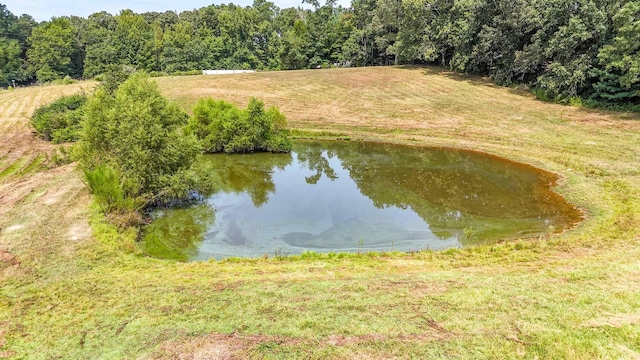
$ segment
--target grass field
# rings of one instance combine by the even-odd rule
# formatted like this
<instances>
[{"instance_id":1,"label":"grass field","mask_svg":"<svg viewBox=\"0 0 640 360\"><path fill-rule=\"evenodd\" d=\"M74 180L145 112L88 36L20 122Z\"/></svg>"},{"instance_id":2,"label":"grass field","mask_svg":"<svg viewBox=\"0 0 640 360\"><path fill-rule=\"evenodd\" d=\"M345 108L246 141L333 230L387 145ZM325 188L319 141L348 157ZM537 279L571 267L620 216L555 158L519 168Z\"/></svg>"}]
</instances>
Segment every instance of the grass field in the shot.
<instances>
[{"instance_id":1,"label":"grass field","mask_svg":"<svg viewBox=\"0 0 640 360\"><path fill-rule=\"evenodd\" d=\"M321 358L368 359L411 358L640 359L640 116L569 107L537 101L525 92L496 86L481 78L463 76L431 68L365 68L163 78L157 80L163 92L189 110L200 97L213 96L245 106L251 96L262 98L266 104L279 106L298 136L339 137L404 143L422 146L442 145L484 151L550 170L564 177L556 190L585 211L586 220L574 230L554 236L439 252L345 255L309 255L285 259L236 260L220 262L178 263L146 258L135 251L131 233L122 234L102 223L73 165L55 166L50 160L54 147L34 138L27 125L30 113L39 105L94 84L90 83L0 91L0 357L38 359L116 359Z\"/></svg>"}]
</instances>

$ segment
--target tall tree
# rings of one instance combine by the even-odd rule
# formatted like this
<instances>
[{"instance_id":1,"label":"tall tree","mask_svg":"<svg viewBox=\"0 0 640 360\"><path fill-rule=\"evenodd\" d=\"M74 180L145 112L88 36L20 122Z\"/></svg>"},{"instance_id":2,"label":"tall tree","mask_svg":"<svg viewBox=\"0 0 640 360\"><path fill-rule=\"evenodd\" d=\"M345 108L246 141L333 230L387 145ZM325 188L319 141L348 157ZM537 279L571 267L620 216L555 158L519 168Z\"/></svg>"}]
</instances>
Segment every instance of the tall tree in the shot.
<instances>
[{"instance_id":1,"label":"tall tree","mask_svg":"<svg viewBox=\"0 0 640 360\"><path fill-rule=\"evenodd\" d=\"M26 59L27 39L36 23L30 15L24 15L17 17L9 11L5 5L0 3L0 86L11 85L15 82L21 83L27 80L30 76L27 67Z\"/></svg>"},{"instance_id":2,"label":"tall tree","mask_svg":"<svg viewBox=\"0 0 640 360\"><path fill-rule=\"evenodd\" d=\"M344 21L351 24L352 30L342 46L343 57L345 62L344 65L363 66L374 64L374 59L378 51L375 48L373 37L373 16L376 5L376 0L353 0L349 15L345 16Z\"/></svg>"},{"instance_id":3,"label":"tall tree","mask_svg":"<svg viewBox=\"0 0 640 360\"><path fill-rule=\"evenodd\" d=\"M21 55L21 50L19 42L16 40L11 40L4 37L0 37L0 86L8 86L13 84L13 81L23 81L26 77L26 70L23 66L24 62L20 55Z\"/></svg>"},{"instance_id":4,"label":"tall tree","mask_svg":"<svg viewBox=\"0 0 640 360\"><path fill-rule=\"evenodd\" d=\"M123 10L116 18L116 26L112 34L113 38L112 44L115 49L115 53L121 64L134 66L136 69L150 71L159 70L159 64L155 63L155 59L153 51L154 47L154 33L150 24L146 22L143 16L135 13L130 10Z\"/></svg>"},{"instance_id":5,"label":"tall tree","mask_svg":"<svg viewBox=\"0 0 640 360\"><path fill-rule=\"evenodd\" d=\"M283 68L286 69L301 69L308 68L309 64L309 55L311 51L311 41L307 25L304 17L293 20L293 26L285 31L282 38L282 46L279 52L279 59Z\"/></svg>"},{"instance_id":6,"label":"tall tree","mask_svg":"<svg viewBox=\"0 0 640 360\"><path fill-rule=\"evenodd\" d=\"M83 37L86 52L83 77L90 78L107 71L109 65L116 64L120 62L117 57L113 34L117 24L116 19L110 14L104 11L92 14L88 17Z\"/></svg>"},{"instance_id":7,"label":"tall tree","mask_svg":"<svg viewBox=\"0 0 640 360\"><path fill-rule=\"evenodd\" d=\"M28 40L30 47L27 52L28 61L31 69L36 75L38 81L49 81L68 76L76 77L82 75L82 69L74 66L73 59L77 57L79 49L75 45L75 31L68 18L56 18L51 21L44 23L34 29Z\"/></svg>"},{"instance_id":8,"label":"tall tree","mask_svg":"<svg viewBox=\"0 0 640 360\"><path fill-rule=\"evenodd\" d=\"M615 37L612 42L601 48L598 54L599 65L604 68L599 74L599 80L594 86L596 92L593 96L609 102L613 101L633 104L640 108L640 1L631 1L624 5L613 18L615 29Z\"/></svg>"}]
</instances>

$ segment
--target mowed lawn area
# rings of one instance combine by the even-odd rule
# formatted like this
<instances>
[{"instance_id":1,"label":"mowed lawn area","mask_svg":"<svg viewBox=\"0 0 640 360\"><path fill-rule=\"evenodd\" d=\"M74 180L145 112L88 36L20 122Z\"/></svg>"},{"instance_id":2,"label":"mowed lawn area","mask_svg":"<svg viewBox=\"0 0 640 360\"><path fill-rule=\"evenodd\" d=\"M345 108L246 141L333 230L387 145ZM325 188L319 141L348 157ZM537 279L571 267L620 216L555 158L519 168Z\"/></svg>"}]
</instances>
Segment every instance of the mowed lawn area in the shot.
<instances>
[{"instance_id":1,"label":"mowed lawn area","mask_svg":"<svg viewBox=\"0 0 640 360\"><path fill-rule=\"evenodd\" d=\"M105 223L92 201L74 164L55 165L56 147L33 137L27 121L34 109L64 94L91 89L96 83L0 90L0 358L49 359L224 359L228 358L323 359L453 358L458 359L631 359L640 358L640 115L565 106L538 101L525 91L497 86L483 78L461 75L430 67L378 67L224 75L157 78L161 91L189 111L202 96L228 100L244 107L252 95L281 108L296 136L358 139L426 146L446 146L483 151L559 173L562 179L556 190L585 212L585 221L567 233L439 252L328 255L310 254L295 257L180 263L146 257L136 249L134 231L120 232Z\"/></svg>"}]
</instances>

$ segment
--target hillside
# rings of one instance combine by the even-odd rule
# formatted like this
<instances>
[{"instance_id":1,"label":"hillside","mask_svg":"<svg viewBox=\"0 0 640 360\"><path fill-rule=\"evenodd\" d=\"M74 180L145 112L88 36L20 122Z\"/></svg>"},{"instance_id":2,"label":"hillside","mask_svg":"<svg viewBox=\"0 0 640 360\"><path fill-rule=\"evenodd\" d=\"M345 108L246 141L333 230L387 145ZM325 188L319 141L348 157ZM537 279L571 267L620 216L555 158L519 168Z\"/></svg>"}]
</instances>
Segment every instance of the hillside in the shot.
<instances>
[{"instance_id":1,"label":"hillside","mask_svg":"<svg viewBox=\"0 0 640 360\"><path fill-rule=\"evenodd\" d=\"M263 99L268 106L275 105L281 109L294 129L350 135L359 138L404 142L412 144L453 146L476 150L484 150L564 173L570 168L588 173L614 172L637 174L638 168L631 159L639 157L629 145L637 142L640 116L633 114L597 111L542 102L534 98L526 92L494 85L484 78L465 76L431 67L379 67L367 68L274 72L213 76L169 77L157 79L165 95L176 100L189 112L201 96L224 99L245 107L251 95Z\"/></svg>"},{"instance_id":2,"label":"hillside","mask_svg":"<svg viewBox=\"0 0 640 360\"><path fill-rule=\"evenodd\" d=\"M432 68L361 68L228 75L158 78L162 91L189 110L204 95L226 99L243 106L254 95L281 109L298 135L387 141L424 146L452 146L489 152L559 173L564 179L557 191L585 210L587 220L574 230L558 235L441 252L346 255L310 255L284 259L275 258L194 263L177 263L144 257L131 247L131 234L119 234L103 223L72 164L56 167L50 159L54 147L33 137L28 126L28 116L38 106L94 83L28 88L0 93L0 357L37 359L130 358L158 359L255 358L463 358L529 358L548 359L635 358L640 356L640 174L640 116L543 103L520 91L496 86L482 78L462 76Z\"/></svg>"}]
</instances>

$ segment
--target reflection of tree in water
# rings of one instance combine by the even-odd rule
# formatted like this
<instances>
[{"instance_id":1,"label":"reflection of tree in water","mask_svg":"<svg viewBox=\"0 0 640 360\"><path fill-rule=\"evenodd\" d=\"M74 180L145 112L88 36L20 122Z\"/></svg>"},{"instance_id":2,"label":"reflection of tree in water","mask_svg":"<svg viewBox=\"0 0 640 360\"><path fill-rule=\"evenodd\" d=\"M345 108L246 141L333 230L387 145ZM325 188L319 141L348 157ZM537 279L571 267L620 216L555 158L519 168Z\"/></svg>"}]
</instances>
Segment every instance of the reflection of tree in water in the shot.
<instances>
[{"instance_id":1,"label":"reflection of tree in water","mask_svg":"<svg viewBox=\"0 0 640 360\"><path fill-rule=\"evenodd\" d=\"M325 152L326 148L325 144L311 142L307 143L305 141L305 146L296 146L294 149L297 155L297 159L301 166L306 166L308 169L317 172L314 175L306 177L305 179L308 184L315 184L319 181L323 174L332 181L337 179L338 177L335 172L331 167L329 163L328 158L332 158L336 156L334 152L330 150L327 151L327 159L323 154Z\"/></svg>"},{"instance_id":2,"label":"reflection of tree in water","mask_svg":"<svg viewBox=\"0 0 640 360\"><path fill-rule=\"evenodd\" d=\"M464 242L471 242L516 235L523 229L534 231L544 231L548 225L544 219L556 220L563 218L575 220L576 212L557 195L549 190L548 183L552 181L552 176L521 165L509 163L495 157L449 149L424 149L386 144L329 142L325 143L310 143L314 156L322 156L321 149L326 149L331 156L338 156L363 195L369 197L378 209L393 206L404 209L410 208L426 221L435 235L443 239L456 236ZM316 159L313 164L324 164L329 162ZM324 172L328 170L316 166Z\"/></svg>"},{"instance_id":3,"label":"reflection of tree in water","mask_svg":"<svg viewBox=\"0 0 640 360\"><path fill-rule=\"evenodd\" d=\"M424 149L398 145L355 142L330 142L305 141L295 143L293 149L301 166L316 173L306 178L307 184L316 184L324 174L333 181L339 176L331 164L337 157L362 194L370 199L377 208L395 207L412 210L428 224L432 233L442 239L456 237L465 244L546 231L550 224L558 229L577 220L578 213L558 195L549 190L548 184L554 180L551 175L537 171L529 167L512 163L486 155L448 149ZM263 205L276 190L272 176L276 169L283 169L293 161L291 154L271 154L227 155L217 154L204 157L212 169L213 187L219 191L249 194L256 208Z\"/></svg>"},{"instance_id":4,"label":"reflection of tree in water","mask_svg":"<svg viewBox=\"0 0 640 360\"><path fill-rule=\"evenodd\" d=\"M185 208L175 208L160 210L156 213L155 220L145 228L145 234L143 244L144 249L146 253L155 257L181 261L185 261L197 254L199 246L203 239L209 225L213 224L215 217L214 210L207 204L199 204Z\"/></svg>"},{"instance_id":5,"label":"reflection of tree in water","mask_svg":"<svg viewBox=\"0 0 640 360\"><path fill-rule=\"evenodd\" d=\"M220 191L238 193L246 192L251 197L253 202L256 207L260 207L268 201L270 193L274 193L276 189L272 177L274 170L278 169L282 170L292 162L292 158L291 154L280 154L258 153L256 154L237 154L233 155L219 154L205 156L205 160L214 170L211 176L213 183L214 191Z\"/></svg>"}]
</instances>

